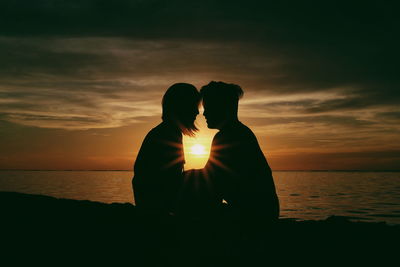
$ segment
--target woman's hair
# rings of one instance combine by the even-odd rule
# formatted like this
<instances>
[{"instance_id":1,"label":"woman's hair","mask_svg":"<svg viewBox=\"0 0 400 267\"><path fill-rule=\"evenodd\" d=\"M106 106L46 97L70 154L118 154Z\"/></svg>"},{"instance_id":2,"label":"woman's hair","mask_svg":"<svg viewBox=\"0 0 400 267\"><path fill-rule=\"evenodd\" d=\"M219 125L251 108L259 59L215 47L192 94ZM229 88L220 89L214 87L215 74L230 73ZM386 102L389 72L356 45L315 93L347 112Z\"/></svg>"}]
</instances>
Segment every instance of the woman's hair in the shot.
<instances>
[{"instance_id":1,"label":"woman's hair","mask_svg":"<svg viewBox=\"0 0 400 267\"><path fill-rule=\"evenodd\" d=\"M162 117L163 121L167 121L172 122L178 125L184 135L193 136L198 129L195 125L194 122L195 117L198 113L198 108L201 98L199 93L195 86L187 83L177 83L169 87L163 97L162 102L162 111L163 109Z\"/></svg>"}]
</instances>

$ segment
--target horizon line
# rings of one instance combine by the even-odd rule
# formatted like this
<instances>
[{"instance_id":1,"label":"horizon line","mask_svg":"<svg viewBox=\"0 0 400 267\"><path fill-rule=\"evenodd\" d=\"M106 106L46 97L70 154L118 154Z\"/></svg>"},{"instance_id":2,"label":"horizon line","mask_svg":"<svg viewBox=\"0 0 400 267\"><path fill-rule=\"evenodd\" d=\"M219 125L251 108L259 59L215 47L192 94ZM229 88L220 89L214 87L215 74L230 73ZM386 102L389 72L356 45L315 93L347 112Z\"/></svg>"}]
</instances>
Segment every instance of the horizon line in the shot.
<instances>
[{"instance_id":1,"label":"horizon line","mask_svg":"<svg viewBox=\"0 0 400 267\"><path fill-rule=\"evenodd\" d=\"M299 170L292 170L278 169L276 170L271 170L274 172L400 172L400 169L393 170L387 169L389 170L373 170L351 169L321 169ZM112 171L131 172L134 170L130 169L0 169L0 171Z\"/></svg>"}]
</instances>

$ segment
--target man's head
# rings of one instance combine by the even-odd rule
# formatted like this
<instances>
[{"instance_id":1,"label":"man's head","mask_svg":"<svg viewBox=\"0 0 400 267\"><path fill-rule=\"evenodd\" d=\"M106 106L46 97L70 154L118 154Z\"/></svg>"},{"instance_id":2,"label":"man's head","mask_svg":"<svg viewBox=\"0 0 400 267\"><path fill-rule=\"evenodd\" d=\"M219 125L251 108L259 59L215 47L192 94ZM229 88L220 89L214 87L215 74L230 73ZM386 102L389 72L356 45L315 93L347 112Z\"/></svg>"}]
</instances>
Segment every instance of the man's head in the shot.
<instances>
[{"instance_id":1,"label":"man's head","mask_svg":"<svg viewBox=\"0 0 400 267\"><path fill-rule=\"evenodd\" d=\"M233 84L228 84L223 82L219 82L211 81L210 83L202 87L200 91L203 99L204 112L203 114L207 121L208 128L215 129L220 129L228 122L237 120L238 104L239 99L243 96L243 91L240 86Z\"/></svg>"}]
</instances>

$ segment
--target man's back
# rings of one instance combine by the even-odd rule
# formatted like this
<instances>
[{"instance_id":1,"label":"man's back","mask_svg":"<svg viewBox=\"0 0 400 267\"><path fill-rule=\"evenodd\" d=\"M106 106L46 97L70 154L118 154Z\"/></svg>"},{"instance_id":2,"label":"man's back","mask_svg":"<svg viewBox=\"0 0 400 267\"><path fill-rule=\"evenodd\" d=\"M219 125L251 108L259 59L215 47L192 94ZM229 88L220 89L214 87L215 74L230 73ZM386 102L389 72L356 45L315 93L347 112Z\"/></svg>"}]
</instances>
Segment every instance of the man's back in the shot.
<instances>
[{"instance_id":1,"label":"man's back","mask_svg":"<svg viewBox=\"0 0 400 267\"><path fill-rule=\"evenodd\" d=\"M279 215L279 205L271 170L254 134L248 127L238 121L223 127L215 136L213 142L209 161L205 168L212 178L220 192L222 196L234 210L245 216L261 216L270 219L276 219Z\"/></svg>"}]
</instances>

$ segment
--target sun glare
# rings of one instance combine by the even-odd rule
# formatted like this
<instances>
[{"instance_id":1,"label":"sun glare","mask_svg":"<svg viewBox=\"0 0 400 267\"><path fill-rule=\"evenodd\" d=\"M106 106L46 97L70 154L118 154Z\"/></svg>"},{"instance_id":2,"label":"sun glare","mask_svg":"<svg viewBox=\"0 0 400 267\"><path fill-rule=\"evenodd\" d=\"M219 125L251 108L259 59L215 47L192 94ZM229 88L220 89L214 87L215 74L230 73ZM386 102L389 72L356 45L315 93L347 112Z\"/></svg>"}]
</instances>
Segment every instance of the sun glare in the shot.
<instances>
[{"instance_id":1,"label":"sun glare","mask_svg":"<svg viewBox=\"0 0 400 267\"><path fill-rule=\"evenodd\" d=\"M199 129L195 137L183 136L183 140L185 160L185 164L184 168L185 170L194 169L199 169L204 167L207 162L209 158L211 145L213 137L217 131L207 128L206 122L203 116L198 116L196 120L197 125Z\"/></svg>"},{"instance_id":2,"label":"sun glare","mask_svg":"<svg viewBox=\"0 0 400 267\"><path fill-rule=\"evenodd\" d=\"M212 140L208 140L203 138L199 139L195 138L189 138L185 140L184 145L186 151L185 156L185 169L194 169L203 168L207 161L209 157L210 149L210 141Z\"/></svg>"},{"instance_id":3,"label":"sun glare","mask_svg":"<svg viewBox=\"0 0 400 267\"><path fill-rule=\"evenodd\" d=\"M185 169L194 169L203 168L207 161L209 157L211 144L211 140L212 136L207 137L195 138L184 138L184 150L186 151L185 156Z\"/></svg>"},{"instance_id":4,"label":"sun glare","mask_svg":"<svg viewBox=\"0 0 400 267\"><path fill-rule=\"evenodd\" d=\"M191 154L198 155L202 155L206 154L205 147L203 145L199 144L194 144L196 145L191 146Z\"/></svg>"}]
</instances>

